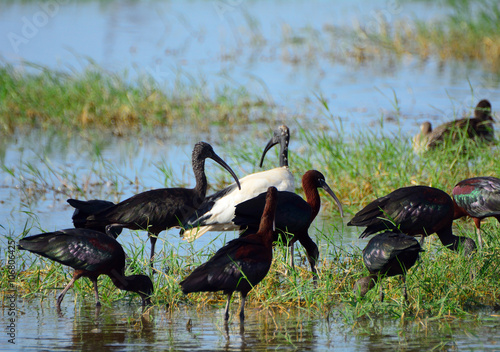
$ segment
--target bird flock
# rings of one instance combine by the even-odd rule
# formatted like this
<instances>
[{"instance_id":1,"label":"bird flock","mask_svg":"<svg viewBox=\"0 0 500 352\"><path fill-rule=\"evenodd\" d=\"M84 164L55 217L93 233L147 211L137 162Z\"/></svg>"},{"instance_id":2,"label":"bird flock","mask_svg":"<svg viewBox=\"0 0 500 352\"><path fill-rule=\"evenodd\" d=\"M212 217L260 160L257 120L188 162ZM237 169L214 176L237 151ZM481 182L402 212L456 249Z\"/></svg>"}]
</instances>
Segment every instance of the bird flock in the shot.
<instances>
[{"instance_id":1,"label":"bird flock","mask_svg":"<svg viewBox=\"0 0 500 352\"><path fill-rule=\"evenodd\" d=\"M343 218L343 209L340 201L327 183L324 175L316 170L308 170L302 176L302 186L306 200L295 192L294 177L288 166L289 128L283 124L273 132L273 136L264 149L260 162L261 168L266 154L275 144L280 146L279 167L251 174L239 179L227 163L219 157L208 143L200 142L195 145L192 154L192 165L196 183L194 188L162 188L139 193L117 204L103 200L83 200L68 199L68 203L75 208L72 219L74 228L26 237L19 241L18 247L74 268L74 275L57 299L58 310L66 293L79 278L88 277L94 285L96 305L100 305L97 280L100 275L108 275L116 287L139 294L143 306L149 305L154 292L153 280L147 275L125 275L125 253L117 239L123 228L146 231L151 242L150 265L154 266L155 243L161 231L176 227L181 228L180 235L192 242L209 231L239 231L239 236L222 247L205 263L197 267L179 283L183 293L223 291L227 298L224 319L228 321L230 301L235 290L241 293L240 321L244 321L244 305L249 291L263 280L270 269L273 257L273 244L280 239L290 247L293 267L293 246L297 242L303 246L310 265L315 286L318 275L317 265L319 256L318 247L309 234L309 229L321 207L319 187L326 191L335 201ZM354 215L347 225L365 228L359 238L372 237L363 251L363 261L370 274L357 281L352 290L362 297L383 277L401 275L404 283L406 272L418 261L424 238L435 233L446 248L471 256L476 249L476 243L470 238L453 235L452 220L469 215L477 227L479 247L483 245L480 229L481 219L494 216L500 223L500 179L493 177L475 177L458 182L450 195L439 189L423 185L399 188L384 196L374 200ZM452 121L431 131L430 123L423 126L421 134L414 139L416 147L427 149L439 147L439 141L452 140L461 132L469 138L491 141L493 137L491 106L487 100L482 100L476 107L474 118ZM206 197L208 184L205 172L205 162L207 158L214 160L233 176L235 183ZM380 284L380 299L383 300L383 292ZM407 300L406 285L403 296Z\"/></svg>"}]
</instances>

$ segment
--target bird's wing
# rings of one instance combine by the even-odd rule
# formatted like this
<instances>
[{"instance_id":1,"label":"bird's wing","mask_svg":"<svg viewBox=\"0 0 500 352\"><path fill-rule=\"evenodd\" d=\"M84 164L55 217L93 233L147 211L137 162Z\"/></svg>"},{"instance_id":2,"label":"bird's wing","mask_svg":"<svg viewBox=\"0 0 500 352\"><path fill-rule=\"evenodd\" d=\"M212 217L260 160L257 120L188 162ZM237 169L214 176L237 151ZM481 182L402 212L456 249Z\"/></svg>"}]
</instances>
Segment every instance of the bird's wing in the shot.
<instances>
[{"instance_id":1,"label":"bird's wing","mask_svg":"<svg viewBox=\"0 0 500 352\"><path fill-rule=\"evenodd\" d=\"M184 224L185 229L181 234L186 238L197 238L201 236L196 233L200 231L204 234L208 229L203 230L203 226L212 226L210 230L226 231L239 229L232 221L234 217L235 206L245 201L253 198L266 191L270 186L274 186L280 191L294 191L294 182L293 177L287 166L274 169L252 174L240 179L241 190L231 186L214 194L206 198L204 202Z\"/></svg>"},{"instance_id":2,"label":"bird's wing","mask_svg":"<svg viewBox=\"0 0 500 352\"><path fill-rule=\"evenodd\" d=\"M401 233L388 232L384 232L373 237L369 242L363 252L363 259L367 268L372 272L383 271L386 265L402 253L406 251L414 251L421 252L421 247L417 240L413 237L405 235Z\"/></svg>"},{"instance_id":3,"label":"bird's wing","mask_svg":"<svg viewBox=\"0 0 500 352\"><path fill-rule=\"evenodd\" d=\"M92 230L84 229L68 229L55 232L41 234L24 238L19 241L19 248L27 250L76 269L93 271L110 263L115 259L113 258L117 253L125 259L123 250L119 244L112 238L104 234Z\"/></svg>"},{"instance_id":4,"label":"bird's wing","mask_svg":"<svg viewBox=\"0 0 500 352\"><path fill-rule=\"evenodd\" d=\"M184 219L191 215L194 210L197 203L196 194L191 189L179 188L166 188L162 189L155 189L137 194L105 210L90 216L87 219L87 225L92 226L114 224L134 229L146 229L150 226L160 226L157 224L162 224L163 228L161 230L171 227L179 226Z\"/></svg>"},{"instance_id":5,"label":"bird's wing","mask_svg":"<svg viewBox=\"0 0 500 352\"><path fill-rule=\"evenodd\" d=\"M296 193L285 191L279 191L278 196L277 211L275 217L275 227L281 231L290 232L301 231L307 229L311 222L311 208L309 204ZM258 228L262 216L266 201L266 193L262 193L255 197L237 205L235 211L235 216L232 221L233 223L241 228L249 227Z\"/></svg>"},{"instance_id":6,"label":"bird's wing","mask_svg":"<svg viewBox=\"0 0 500 352\"><path fill-rule=\"evenodd\" d=\"M271 265L259 260L265 250L265 246L261 242L245 238L238 238L229 242L215 253L207 262L199 266L185 279L180 284L184 293L204 291L234 290L239 281L246 277L252 282L258 276L258 272L263 271L267 266L267 271Z\"/></svg>"},{"instance_id":7,"label":"bird's wing","mask_svg":"<svg viewBox=\"0 0 500 352\"><path fill-rule=\"evenodd\" d=\"M468 180L468 183L460 183L456 185L453 191L453 197L458 205L466 210L469 215L479 218L491 216L500 215L500 179L492 177L481 177Z\"/></svg>"},{"instance_id":8,"label":"bird's wing","mask_svg":"<svg viewBox=\"0 0 500 352\"><path fill-rule=\"evenodd\" d=\"M74 199L68 199L67 202L75 209L72 218L73 223L75 227L82 228L86 227L87 218L92 215L103 211L115 205L114 203L109 201L103 200L91 200L85 201ZM93 229L103 232L104 227L100 226Z\"/></svg>"}]
</instances>

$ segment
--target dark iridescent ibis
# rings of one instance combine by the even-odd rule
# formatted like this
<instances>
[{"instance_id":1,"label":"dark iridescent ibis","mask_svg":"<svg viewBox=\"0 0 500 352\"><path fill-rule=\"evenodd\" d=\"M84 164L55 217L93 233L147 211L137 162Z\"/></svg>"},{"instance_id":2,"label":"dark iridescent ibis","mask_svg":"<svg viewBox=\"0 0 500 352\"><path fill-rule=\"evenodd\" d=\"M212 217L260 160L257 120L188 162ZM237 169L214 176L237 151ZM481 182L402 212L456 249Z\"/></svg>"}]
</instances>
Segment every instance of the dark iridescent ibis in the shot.
<instances>
[{"instance_id":1,"label":"dark iridescent ibis","mask_svg":"<svg viewBox=\"0 0 500 352\"><path fill-rule=\"evenodd\" d=\"M278 192L278 204L276 216L276 230L274 236L275 242L280 234L288 237L288 243L292 249L292 267L293 265L293 244L297 241L303 245L315 279L316 281L316 265L319 255L318 247L308 233L309 228L319 212L321 205L321 201L318 189L322 188L333 197L339 208L342 217L343 211L342 206L339 200L326 182L324 175L316 170L309 170L302 176L302 185L307 201L295 193L284 191ZM243 231L242 236L246 236L245 228L254 231L257 226L262 215L265 203L265 193L237 205L233 222L240 227L239 229Z\"/></svg>"},{"instance_id":2,"label":"dark iridescent ibis","mask_svg":"<svg viewBox=\"0 0 500 352\"><path fill-rule=\"evenodd\" d=\"M125 290L138 293L142 299L142 305L150 304L150 297L153 292L153 283L147 275L125 275L125 253L121 245L113 238L103 233L88 229L74 228L48 233L44 233L23 238L19 241L18 248L32 252L75 269L72 279L57 298L57 308L59 309L64 296L73 285L75 281L82 277L87 277L93 282L96 302L96 306L100 306L97 280L100 275L108 275L116 287Z\"/></svg>"},{"instance_id":3,"label":"dark iridescent ibis","mask_svg":"<svg viewBox=\"0 0 500 352\"><path fill-rule=\"evenodd\" d=\"M234 207L238 204L267 191L268 187L274 186L280 191L295 192L294 182L294 178L288 166L288 149L290 133L287 126L281 125L274 133L265 148L261 157L260 166L262 167L265 155L274 145L280 144L280 167L269 170L248 175L240 179L241 187L240 191L236 190L235 185L233 184L207 197L201 206L182 224L185 229L180 231L183 238L191 242L200 237L208 231L233 231L239 228L231 222L234 217Z\"/></svg>"},{"instance_id":4,"label":"dark iridescent ibis","mask_svg":"<svg viewBox=\"0 0 500 352\"><path fill-rule=\"evenodd\" d=\"M452 228L454 209L454 203L450 196L445 192L436 188L425 186L411 186L398 189L385 196L379 198L370 203L357 213L347 225L354 226L366 227L360 237L361 239L385 230L400 231L411 236L422 236L422 243L424 237L436 233L443 245L452 250L458 250L462 246L465 254L470 254L476 247L475 242L470 238L453 235Z\"/></svg>"},{"instance_id":5,"label":"dark iridescent ibis","mask_svg":"<svg viewBox=\"0 0 500 352\"><path fill-rule=\"evenodd\" d=\"M67 202L75 209L72 218L73 223L76 228L85 228L86 222L88 217L108 209L115 205L115 203L109 201L96 199L86 201L74 199L68 199ZM91 229L101 232L106 233L106 226L97 226ZM121 232L122 228L115 228L116 232L111 235L116 238Z\"/></svg>"},{"instance_id":6,"label":"dark iridescent ibis","mask_svg":"<svg viewBox=\"0 0 500 352\"><path fill-rule=\"evenodd\" d=\"M466 216L470 216L474 222L477 230L479 246L482 246L483 242L480 232L480 228L481 220L488 217L495 217L500 223L500 179L495 177L475 177L461 181L455 185L452 194L455 206L454 213L454 220Z\"/></svg>"},{"instance_id":7,"label":"dark iridescent ibis","mask_svg":"<svg viewBox=\"0 0 500 352\"><path fill-rule=\"evenodd\" d=\"M239 188L239 181L236 175L230 167L217 155L209 144L204 142L200 142L195 145L192 155L192 163L196 184L193 189L183 188L168 188L156 189L140 193L102 211L87 217L84 225L86 228L105 227L108 233L116 233L116 228L126 228L134 230L145 230L149 232L151 244L151 267L153 264L153 260L156 240L160 232L172 227L177 227L195 211L202 203L205 198L207 187L207 181L205 173L205 159L210 158L225 168L234 178Z\"/></svg>"},{"instance_id":8,"label":"dark iridescent ibis","mask_svg":"<svg viewBox=\"0 0 500 352\"><path fill-rule=\"evenodd\" d=\"M362 278L356 282L353 289L355 293L364 297L369 290L374 287L379 278L402 275L403 285L403 293L405 301L407 301L406 276L407 271L414 265L419 257L419 253L423 251L418 241L413 237L397 232L389 231L375 235L369 242L363 251L363 260L371 275ZM382 302L384 297L382 288L380 285L380 298Z\"/></svg>"},{"instance_id":9,"label":"dark iridescent ibis","mask_svg":"<svg viewBox=\"0 0 500 352\"><path fill-rule=\"evenodd\" d=\"M427 141L427 148L433 148L447 140L454 141L461 139L463 136L467 138L489 142L493 141L494 137L494 132L491 105L488 100L481 100L477 105L474 111L474 118L465 118L448 122L437 127L428 134Z\"/></svg>"},{"instance_id":10,"label":"dark iridescent ibis","mask_svg":"<svg viewBox=\"0 0 500 352\"><path fill-rule=\"evenodd\" d=\"M274 223L277 201L277 191L276 187L270 187L266 194L266 204L258 230L244 237L232 240L216 252L214 256L205 263L196 268L193 272L180 283L183 293L223 291L227 296L227 301L225 309L225 321L229 319L229 307L231 298L234 291L239 291L241 295L240 321L244 321L244 308L247 295L250 290L264 279L270 268L272 261L272 248Z\"/></svg>"}]
</instances>

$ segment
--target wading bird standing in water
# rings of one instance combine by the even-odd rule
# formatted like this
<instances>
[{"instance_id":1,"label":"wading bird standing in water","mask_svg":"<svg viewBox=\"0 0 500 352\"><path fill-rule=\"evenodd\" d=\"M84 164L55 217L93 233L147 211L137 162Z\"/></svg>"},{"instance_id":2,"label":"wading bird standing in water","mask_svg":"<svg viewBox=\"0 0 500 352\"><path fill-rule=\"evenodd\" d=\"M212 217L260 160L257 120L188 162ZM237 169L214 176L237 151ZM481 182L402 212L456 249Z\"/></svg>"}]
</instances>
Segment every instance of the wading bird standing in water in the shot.
<instances>
[{"instance_id":1,"label":"wading bird standing in water","mask_svg":"<svg viewBox=\"0 0 500 352\"><path fill-rule=\"evenodd\" d=\"M103 233L88 229L74 228L48 233L44 233L23 238L19 241L18 248L32 252L75 269L72 279L62 291L57 300L57 308L60 309L61 302L67 292L80 277L88 277L93 283L96 302L96 306L100 306L97 280L100 275L106 275L110 277L114 285L120 289L138 293L141 297L143 306L150 303L150 297L153 292L153 283L147 275L125 275L125 253L121 245L113 238Z\"/></svg>"},{"instance_id":2,"label":"wading bird standing in water","mask_svg":"<svg viewBox=\"0 0 500 352\"><path fill-rule=\"evenodd\" d=\"M180 283L183 293L201 292L206 291L211 292L222 291L228 296L225 310L225 321L229 320L229 307L231 298L234 291L239 291L241 296L240 320L244 321L244 308L247 295L250 290L264 279L270 268L272 261L272 247L277 198L277 191L276 187L269 187L266 196L266 204L260 222L258 230L243 237L232 240L216 252L214 256L205 263L196 268L191 274Z\"/></svg>"},{"instance_id":3,"label":"wading bird standing in water","mask_svg":"<svg viewBox=\"0 0 500 352\"><path fill-rule=\"evenodd\" d=\"M473 220L476 226L476 230L478 237L479 246L482 247L483 241L480 230L481 220L488 217L495 217L500 223L500 179L495 177L475 177L461 181L455 185L452 192L452 196L455 204L454 219L460 218L464 216L470 216Z\"/></svg>"},{"instance_id":4,"label":"wading bird standing in water","mask_svg":"<svg viewBox=\"0 0 500 352\"><path fill-rule=\"evenodd\" d=\"M234 178L238 187L240 187L238 178L231 168L217 155L209 144L204 142L200 142L195 145L192 155L192 163L196 181L194 189L182 188L169 188L155 189L137 194L100 212L88 216L82 226L88 228L105 227L107 233L114 234L123 228L135 230L145 230L149 232L151 244L151 266L153 266L153 259L155 251L155 244L160 232L173 227L177 227L195 211L202 203L205 197L207 189L207 181L205 173L205 159L210 158L225 168Z\"/></svg>"}]
</instances>

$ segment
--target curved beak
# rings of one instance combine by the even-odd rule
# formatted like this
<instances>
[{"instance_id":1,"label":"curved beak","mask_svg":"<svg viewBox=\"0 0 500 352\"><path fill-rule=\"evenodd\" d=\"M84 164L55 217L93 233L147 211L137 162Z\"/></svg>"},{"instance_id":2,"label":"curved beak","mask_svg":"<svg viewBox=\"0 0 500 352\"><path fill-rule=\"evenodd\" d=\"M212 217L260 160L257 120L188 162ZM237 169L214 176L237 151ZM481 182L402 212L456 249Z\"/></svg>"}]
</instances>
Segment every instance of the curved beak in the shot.
<instances>
[{"instance_id":1,"label":"curved beak","mask_svg":"<svg viewBox=\"0 0 500 352\"><path fill-rule=\"evenodd\" d=\"M325 181L321 180L320 183L320 187L324 189L327 193L331 195L335 201L339 209L341 217L343 217L344 216L343 211L343 209L340 201L328 185Z\"/></svg>"},{"instance_id":2,"label":"curved beak","mask_svg":"<svg viewBox=\"0 0 500 352\"><path fill-rule=\"evenodd\" d=\"M227 165L225 161L216 154L214 152L213 154L210 158L219 164L227 170L233 177L234 178L239 189L240 190L241 190L241 186L238 178L232 169Z\"/></svg>"},{"instance_id":3,"label":"curved beak","mask_svg":"<svg viewBox=\"0 0 500 352\"><path fill-rule=\"evenodd\" d=\"M276 135L273 135L273 136L269 141L266 146L261 157L259 168L263 166L264 159L267 152L269 150L275 145L279 143L279 137L278 139Z\"/></svg>"}]
</instances>

